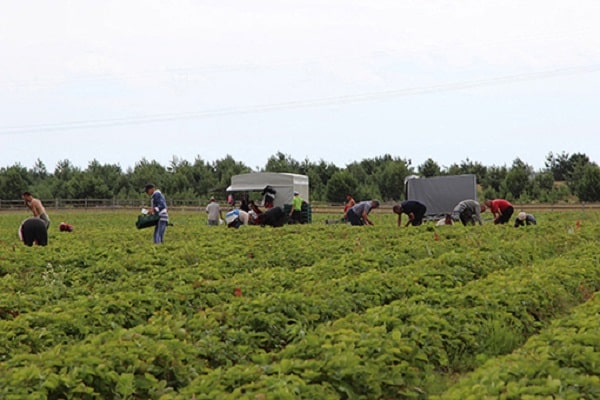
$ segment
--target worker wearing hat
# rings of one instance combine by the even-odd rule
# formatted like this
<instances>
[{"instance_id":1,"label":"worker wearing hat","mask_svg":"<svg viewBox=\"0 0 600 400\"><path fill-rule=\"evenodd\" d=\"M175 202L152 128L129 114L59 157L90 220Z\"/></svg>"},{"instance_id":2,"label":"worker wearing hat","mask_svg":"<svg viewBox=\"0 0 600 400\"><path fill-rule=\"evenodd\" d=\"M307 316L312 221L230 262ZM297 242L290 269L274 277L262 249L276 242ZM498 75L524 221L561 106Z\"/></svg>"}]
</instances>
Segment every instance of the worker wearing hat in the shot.
<instances>
[{"instance_id":1,"label":"worker wearing hat","mask_svg":"<svg viewBox=\"0 0 600 400\"><path fill-rule=\"evenodd\" d=\"M164 242L164 236L168 223L168 213L166 200L163 194L152 184L147 184L144 188L145 193L151 197L151 206L148 212L151 215L157 213L160 217L154 231L153 240L156 245Z\"/></svg>"},{"instance_id":2,"label":"worker wearing hat","mask_svg":"<svg viewBox=\"0 0 600 400\"><path fill-rule=\"evenodd\" d=\"M536 225L537 222L534 216L530 214L528 214L524 212L520 212L516 217L514 227L518 227L526 225Z\"/></svg>"},{"instance_id":3,"label":"worker wearing hat","mask_svg":"<svg viewBox=\"0 0 600 400\"><path fill-rule=\"evenodd\" d=\"M290 223L302 223L302 205L304 201L300 196L298 191L294 191L293 194L292 203L289 216L290 218Z\"/></svg>"}]
</instances>

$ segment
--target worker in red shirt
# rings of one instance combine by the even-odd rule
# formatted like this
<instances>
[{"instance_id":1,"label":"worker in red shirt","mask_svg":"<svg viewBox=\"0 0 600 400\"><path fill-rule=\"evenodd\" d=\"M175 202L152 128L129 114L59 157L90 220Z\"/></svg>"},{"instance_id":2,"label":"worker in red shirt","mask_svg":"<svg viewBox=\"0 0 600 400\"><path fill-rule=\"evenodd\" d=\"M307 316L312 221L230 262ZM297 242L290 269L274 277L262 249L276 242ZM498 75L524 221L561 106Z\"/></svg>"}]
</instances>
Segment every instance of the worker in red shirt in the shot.
<instances>
[{"instance_id":1,"label":"worker in red shirt","mask_svg":"<svg viewBox=\"0 0 600 400\"><path fill-rule=\"evenodd\" d=\"M494 224L503 224L508 223L514 211L514 209L511 203L504 199L496 199L494 200L486 199L485 204L491 211L494 216Z\"/></svg>"}]
</instances>

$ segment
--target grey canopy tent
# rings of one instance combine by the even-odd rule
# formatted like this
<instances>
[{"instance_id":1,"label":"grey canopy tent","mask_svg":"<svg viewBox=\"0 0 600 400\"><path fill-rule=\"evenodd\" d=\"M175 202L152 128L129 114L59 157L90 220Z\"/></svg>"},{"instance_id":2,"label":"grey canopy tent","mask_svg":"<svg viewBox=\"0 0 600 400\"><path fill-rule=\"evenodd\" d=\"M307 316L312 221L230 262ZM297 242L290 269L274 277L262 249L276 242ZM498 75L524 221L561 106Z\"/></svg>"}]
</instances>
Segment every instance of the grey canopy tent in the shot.
<instances>
[{"instance_id":1,"label":"grey canopy tent","mask_svg":"<svg viewBox=\"0 0 600 400\"><path fill-rule=\"evenodd\" d=\"M309 181L308 176L298 174L286 173L260 172L232 176L231 181L231 185L225 190L228 192L239 192L262 191L268 186L272 187L276 192L273 204L275 207L279 206L283 207L286 204L291 204L294 191L298 191L300 195L308 204L309 200Z\"/></svg>"},{"instance_id":2,"label":"grey canopy tent","mask_svg":"<svg viewBox=\"0 0 600 400\"><path fill-rule=\"evenodd\" d=\"M412 176L405 178L405 194L407 199L413 200L417 200L426 205L427 209L426 216L439 216L447 213L451 213L453 209L460 201L468 199L477 200L477 189L476 176L472 174L444 176L422 178Z\"/></svg>"}]
</instances>

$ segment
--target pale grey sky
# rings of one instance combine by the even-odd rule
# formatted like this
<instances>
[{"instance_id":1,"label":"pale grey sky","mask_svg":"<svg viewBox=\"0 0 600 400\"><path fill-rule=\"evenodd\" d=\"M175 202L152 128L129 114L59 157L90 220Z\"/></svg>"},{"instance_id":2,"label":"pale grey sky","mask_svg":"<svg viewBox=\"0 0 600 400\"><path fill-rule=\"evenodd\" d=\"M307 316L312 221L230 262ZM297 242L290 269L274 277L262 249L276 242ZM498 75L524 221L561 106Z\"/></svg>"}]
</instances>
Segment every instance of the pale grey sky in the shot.
<instances>
[{"instance_id":1,"label":"pale grey sky","mask_svg":"<svg viewBox=\"0 0 600 400\"><path fill-rule=\"evenodd\" d=\"M327 161L342 167L350 162L386 154L411 159L415 167L430 157L443 166L469 158L487 165L509 165L517 157L540 169L548 152L583 152L600 163L600 2L591 0L569 1L421 1L384 0L370 1L337 0L305 1L170 1L8 0L0 5L0 167L19 163L30 168L39 157L51 171L59 160L68 159L84 169L93 158L103 163L119 163L125 170L143 157L166 165L174 156L192 161L197 155L209 162L230 155L251 167L263 167L268 157L280 151L298 160Z\"/></svg>"}]
</instances>

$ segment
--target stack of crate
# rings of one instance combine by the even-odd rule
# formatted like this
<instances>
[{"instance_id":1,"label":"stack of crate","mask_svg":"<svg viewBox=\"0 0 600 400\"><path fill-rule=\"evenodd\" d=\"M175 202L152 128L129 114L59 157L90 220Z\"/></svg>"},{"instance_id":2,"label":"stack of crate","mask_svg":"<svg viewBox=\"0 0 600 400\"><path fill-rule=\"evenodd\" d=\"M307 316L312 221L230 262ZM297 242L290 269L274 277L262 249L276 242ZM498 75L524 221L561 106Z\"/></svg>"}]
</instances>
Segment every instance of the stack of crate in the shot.
<instances>
[{"instance_id":1,"label":"stack of crate","mask_svg":"<svg viewBox=\"0 0 600 400\"><path fill-rule=\"evenodd\" d=\"M305 223L311 223L312 221L312 211L311 206L309 203L303 202L301 208L301 216L300 223L304 224ZM286 215L289 215L291 210L292 205L290 204L285 204L283 208Z\"/></svg>"}]
</instances>

